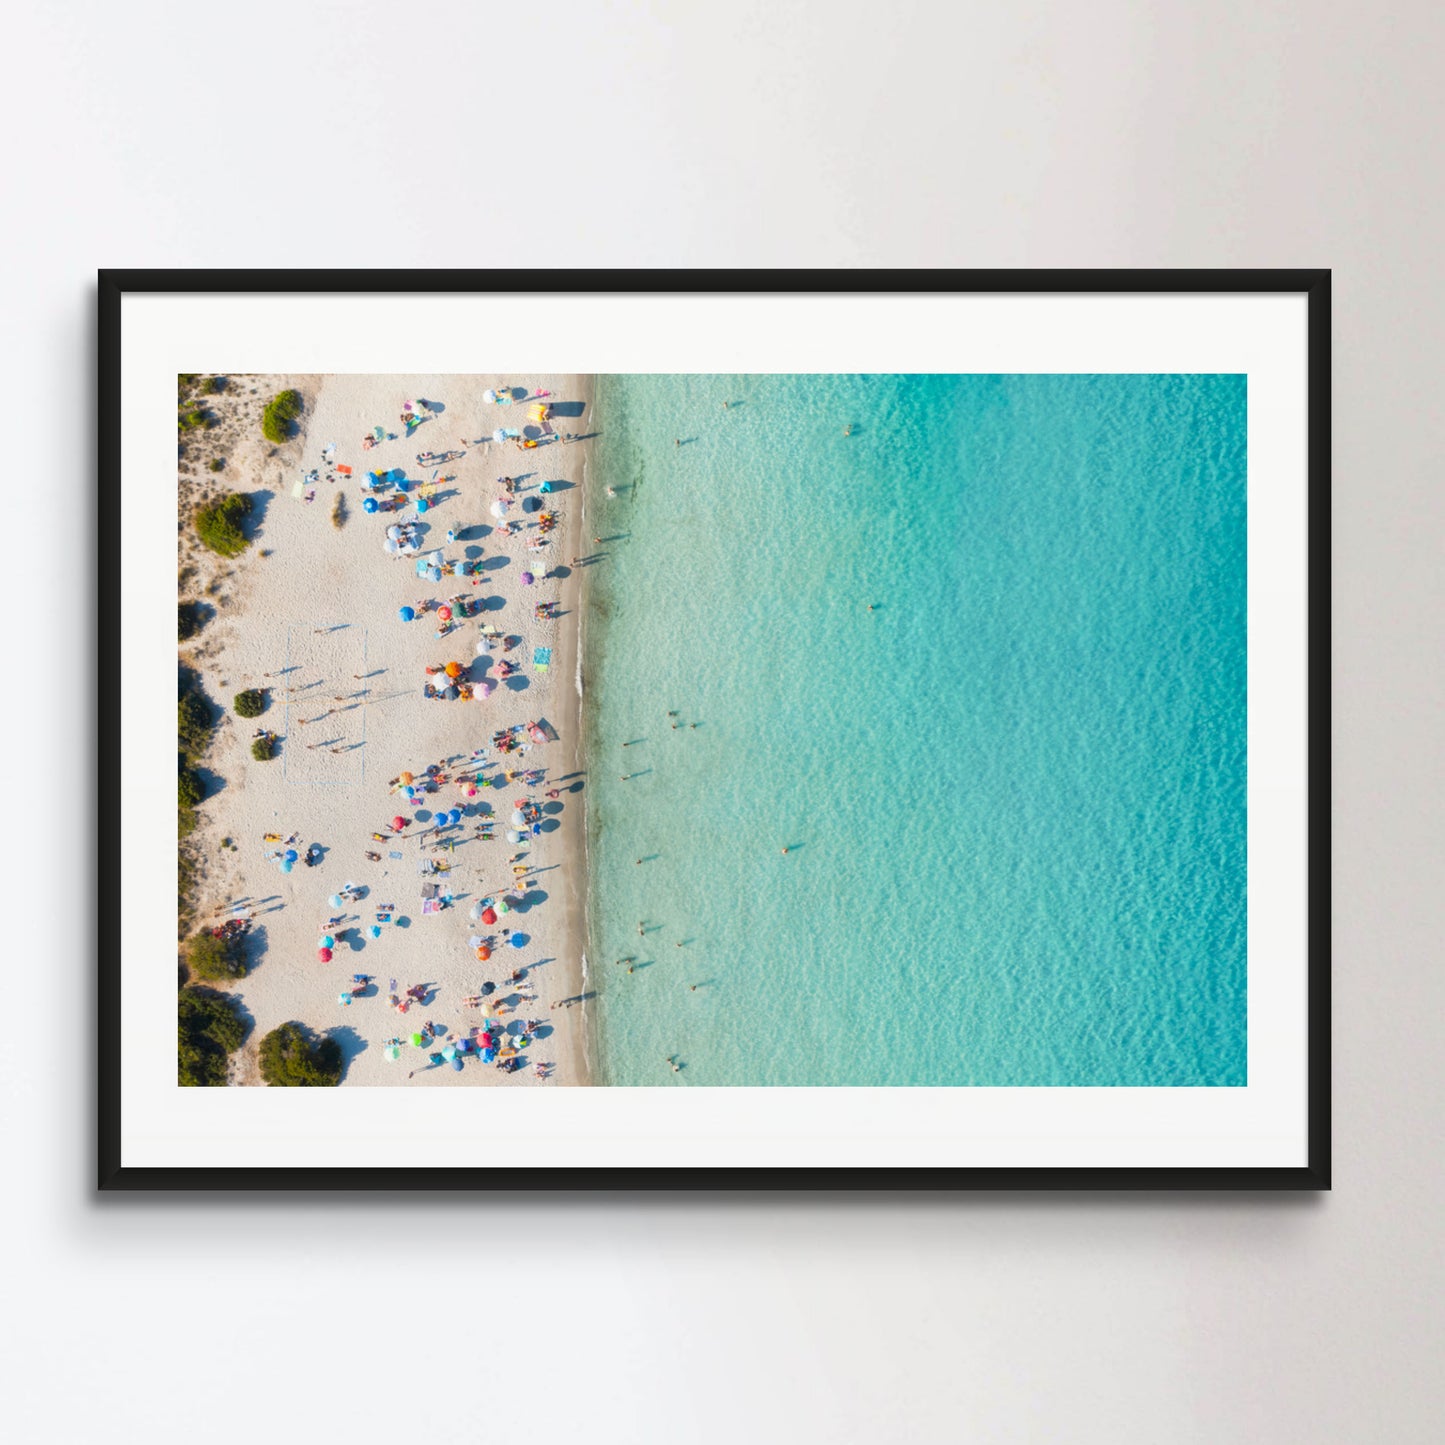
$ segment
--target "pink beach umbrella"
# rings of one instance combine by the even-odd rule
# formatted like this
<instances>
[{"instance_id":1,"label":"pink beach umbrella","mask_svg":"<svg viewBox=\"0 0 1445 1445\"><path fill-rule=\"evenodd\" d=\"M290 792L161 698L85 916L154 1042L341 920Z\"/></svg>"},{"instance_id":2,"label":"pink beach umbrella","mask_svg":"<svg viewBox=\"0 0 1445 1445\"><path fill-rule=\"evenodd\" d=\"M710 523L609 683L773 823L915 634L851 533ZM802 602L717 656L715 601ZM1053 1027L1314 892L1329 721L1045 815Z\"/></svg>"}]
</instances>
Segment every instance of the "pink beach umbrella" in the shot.
<instances>
[{"instance_id":1,"label":"pink beach umbrella","mask_svg":"<svg viewBox=\"0 0 1445 1445\"><path fill-rule=\"evenodd\" d=\"M523 586L531 586L535 580L533 574L529 571L523 571L520 576L520 581Z\"/></svg>"}]
</instances>

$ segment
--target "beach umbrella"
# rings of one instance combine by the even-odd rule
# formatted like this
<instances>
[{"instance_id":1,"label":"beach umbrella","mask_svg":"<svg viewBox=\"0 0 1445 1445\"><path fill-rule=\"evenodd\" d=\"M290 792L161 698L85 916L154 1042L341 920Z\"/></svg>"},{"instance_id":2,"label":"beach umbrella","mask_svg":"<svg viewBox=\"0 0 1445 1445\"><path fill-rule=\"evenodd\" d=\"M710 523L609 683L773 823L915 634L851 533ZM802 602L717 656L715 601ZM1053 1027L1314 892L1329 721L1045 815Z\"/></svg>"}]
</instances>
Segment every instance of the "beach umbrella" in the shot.
<instances>
[{"instance_id":1,"label":"beach umbrella","mask_svg":"<svg viewBox=\"0 0 1445 1445\"><path fill-rule=\"evenodd\" d=\"M421 1033L418 1032L411 1035L411 1042L413 1046L420 1047L423 1045L423 1037Z\"/></svg>"},{"instance_id":2,"label":"beach umbrella","mask_svg":"<svg viewBox=\"0 0 1445 1445\"><path fill-rule=\"evenodd\" d=\"M497 915L494 908L490 906L483 909L481 916L481 921L489 925L495 924L497 920Z\"/></svg>"},{"instance_id":3,"label":"beach umbrella","mask_svg":"<svg viewBox=\"0 0 1445 1445\"><path fill-rule=\"evenodd\" d=\"M399 782L405 785L411 784L414 780L414 776L412 772L408 770L404 770L399 775Z\"/></svg>"},{"instance_id":4,"label":"beach umbrella","mask_svg":"<svg viewBox=\"0 0 1445 1445\"><path fill-rule=\"evenodd\" d=\"M318 950L318 960L324 963L329 962L333 959L333 954L330 948L323 947Z\"/></svg>"},{"instance_id":5,"label":"beach umbrella","mask_svg":"<svg viewBox=\"0 0 1445 1445\"><path fill-rule=\"evenodd\" d=\"M399 831L405 828L406 824L406 820L399 815L393 818L391 826L394 830Z\"/></svg>"},{"instance_id":6,"label":"beach umbrella","mask_svg":"<svg viewBox=\"0 0 1445 1445\"><path fill-rule=\"evenodd\" d=\"M368 514L374 514L378 508L377 500L374 497L368 496L363 499L363 511Z\"/></svg>"},{"instance_id":7,"label":"beach umbrella","mask_svg":"<svg viewBox=\"0 0 1445 1445\"><path fill-rule=\"evenodd\" d=\"M515 844L522 840L522 833L515 831L508 831L506 835L507 842Z\"/></svg>"},{"instance_id":8,"label":"beach umbrella","mask_svg":"<svg viewBox=\"0 0 1445 1445\"><path fill-rule=\"evenodd\" d=\"M463 1061L459 1058L454 1057L451 1061L451 1066L454 1071L463 1071Z\"/></svg>"},{"instance_id":9,"label":"beach umbrella","mask_svg":"<svg viewBox=\"0 0 1445 1445\"><path fill-rule=\"evenodd\" d=\"M403 795L410 801L414 800L415 795L415 789L409 785L402 788Z\"/></svg>"},{"instance_id":10,"label":"beach umbrella","mask_svg":"<svg viewBox=\"0 0 1445 1445\"><path fill-rule=\"evenodd\" d=\"M554 490L553 483L549 480L541 483L539 487L539 492L546 494L550 494Z\"/></svg>"},{"instance_id":11,"label":"beach umbrella","mask_svg":"<svg viewBox=\"0 0 1445 1445\"><path fill-rule=\"evenodd\" d=\"M495 390L491 389L486 389L483 394L483 400L488 403L496 403L498 398Z\"/></svg>"},{"instance_id":12,"label":"beach umbrella","mask_svg":"<svg viewBox=\"0 0 1445 1445\"><path fill-rule=\"evenodd\" d=\"M400 620L407 622L414 620L416 614L411 606L402 606L399 611Z\"/></svg>"},{"instance_id":13,"label":"beach umbrella","mask_svg":"<svg viewBox=\"0 0 1445 1445\"><path fill-rule=\"evenodd\" d=\"M400 545L398 541L388 539L384 544L384 550L390 555L397 555L400 550Z\"/></svg>"},{"instance_id":14,"label":"beach umbrella","mask_svg":"<svg viewBox=\"0 0 1445 1445\"><path fill-rule=\"evenodd\" d=\"M298 854L296 850L292 849L288 849L284 856L287 862L295 863L298 859Z\"/></svg>"},{"instance_id":15,"label":"beach umbrella","mask_svg":"<svg viewBox=\"0 0 1445 1445\"><path fill-rule=\"evenodd\" d=\"M491 515L499 519L505 516L507 505L504 499L498 498L491 503L490 511Z\"/></svg>"},{"instance_id":16,"label":"beach umbrella","mask_svg":"<svg viewBox=\"0 0 1445 1445\"><path fill-rule=\"evenodd\" d=\"M527 822L524 814L520 809L513 812L511 819L513 824L519 827L523 826Z\"/></svg>"},{"instance_id":17,"label":"beach umbrella","mask_svg":"<svg viewBox=\"0 0 1445 1445\"><path fill-rule=\"evenodd\" d=\"M349 1006L351 1002L351 995L348 993L343 993L338 996L338 1004Z\"/></svg>"},{"instance_id":18,"label":"beach umbrella","mask_svg":"<svg viewBox=\"0 0 1445 1445\"><path fill-rule=\"evenodd\" d=\"M450 661L445 666L444 671L448 677L455 678L459 676L462 670L460 664L455 661Z\"/></svg>"},{"instance_id":19,"label":"beach umbrella","mask_svg":"<svg viewBox=\"0 0 1445 1445\"><path fill-rule=\"evenodd\" d=\"M510 905L507 899L503 898L497 903L497 911L504 915L510 912Z\"/></svg>"},{"instance_id":20,"label":"beach umbrella","mask_svg":"<svg viewBox=\"0 0 1445 1445\"><path fill-rule=\"evenodd\" d=\"M493 1034L489 1031L484 1031L480 1036L478 1041L483 1048L490 1048L494 1046L495 1042Z\"/></svg>"},{"instance_id":21,"label":"beach umbrella","mask_svg":"<svg viewBox=\"0 0 1445 1445\"><path fill-rule=\"evenodd\" d=\"M400 1050L396 1045L391 1045L386 1048L384 1052L384 1057L390 1062L395 1062L399 1060L400 1056Z\"/></svg>"},{"instance_id":22,"label":"beach umbrella","mask_svg":"<svg viewBox=\"0 0 1445 1445\"><path fill-rule=\"evenodd\" d=\"M477 921L480 917L484 904L479 898L471 907L468 914L469 918L473 921Z\"/></svg>"},{"instance_id":23,"label":"beach umbrella","mask_svg":"<svg viewBox=\"0 0 1445 1445\"><path fill-rule=\"evenodd\" d=\"M329 905L334 908L338 908L341 907L341 900L339 894L333 894L328 899Z\"/></svg>"},{"instance_id":24,"label":"beach umbrella","mask_svg":"<svg viewBox=\"0 0 1445 1445\"><path fill-rule=\"evenodd\" d=\"M444 605L438 608L438 617L444 621L450 620L452 616L452 611L449 606Z\"/></svg>"},{"instance_id":25,"label":"beach umbrella","mask_svg":"<svg viewBox=\"0 0 1445 1445\"><path fill-rule=\"evenodd\" d=\"M457 1050L454 1045L448 1044L442 1051L443 1057L449 1061L456 1059Z\"/></svg>"},{"instance_id":26,"label":"beach umbrella","mask_svg":"<svg viewBox=\"0 0 1445 1445\"><path fill-rule=\"evenodd\" d=\"M335 938L328 934L318 940L317 947L323 949L330 949L335 947Z\"/></svg>"},{"instance_id":27,"label":"beach umbrella","mask_svg":"<svg viewBox=\"0 0 1445 1445\"><path fill-rule=\"evenodd\" d=\"M280 864L280 871L288 875L293 870L294 864L291 862L283 859Z\"/></svg>"},{"instance_id":28,"label":"beach umbrella","mask_svg":"<svg viewBox=\"0 0 1445 1445\"><path fill-rule=\"evenodd\" d=\"M475 954L478 961L484 962L490 959L491 955L491 947L484 943L476 947Z\"/></svg>"},{"instance_id":29,"label":"beach umbrella","mask_svg":"<svg viewBox=\"0 0 1445 1445\"><path fill-rule=\"evenodd\" d=\"M520 581L523 586L531 586L535 580L533 574L529 571L523 571L520 576Z\"/></svg>"},{"instance_id":30,"label":"beach umbrella","mask_svg":"<svg viewBox=\"0 0 1445 1445\"><path fill-rule=\"evenodd\" d=\"M514 932L508 936L509 945L518 950L525 947L526 939L524 935L518 932Z\"/></svg>"},{"instance_id":31,"label":"beach umbrella","mask_svg":"<svg viewBox=\"0 0 1445 1445\"><path fill-rule=\"evenodd\" d=\"M448 686L442 694L445 700L456 700L459 696L458 690L454 687Z\"/></svg>"},{"instance_id":32,"label":"beach umbrella","mask_svg":"<svg viewBox=\"0 0 1445 1445\"><path fill-rule=\"evenodd\" d=\"M480 1059L482 1063L487 1064L494 1062L496 1055L496 1050L493 1048L489 1048L480 1055Z\"/></svg>"},{"instance_id":33,"label":"beach umbrella","mask_svg":"<svg viewBox=\"0 0 1445 1445\"><path fill-rule=\"evenodd\" d=\"M370 934L373 939L379 939L381 935L381 928L377 925L372 925L370 929Z\"/></svg>"},{"instance_id":34,"label":"beach umbrella","mask_svg":"<svg viewBox=\"0 0 1445 1445\"><path fill-rule=\"evenodd\" d=\"M506 433L505 429L499 428L494 430L492 436L492 440L496 442L502 442L506 440Z\"/></svg>"},{"instance_id":35,"label":"beach umbrella","mask_svg":"<svg viewBox=\"0 0 1445 1445\"><path fill-rule=\"evenodd\" d=\"M489 697L496 689L497 683L491 679L484 679L480 685L480 690L483 697Z\"/></svg>"},{"instance_id":36,"label":"beach umbrella","mask_svg":"<svg viewBox=\"0 0 1445 1445\"><path fill-rule=\"evenodd\" d=\"M427 499L423 497L419 497L416 502L416 510L418 514L423 514L428 510L429 506Z\"/></svg>"}]
</instances>

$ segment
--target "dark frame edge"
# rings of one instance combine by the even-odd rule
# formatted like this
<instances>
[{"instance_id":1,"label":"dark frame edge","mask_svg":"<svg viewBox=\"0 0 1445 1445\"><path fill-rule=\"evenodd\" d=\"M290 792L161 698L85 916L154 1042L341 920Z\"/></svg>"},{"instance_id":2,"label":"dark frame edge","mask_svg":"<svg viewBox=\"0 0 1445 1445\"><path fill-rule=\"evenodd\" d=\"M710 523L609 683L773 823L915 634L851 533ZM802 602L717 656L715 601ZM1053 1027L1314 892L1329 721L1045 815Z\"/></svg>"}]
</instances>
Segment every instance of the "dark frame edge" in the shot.
<instances>
[{"instance_id":1,"label":"dark frame edge","mask_svg":"<svg viewBox=\"0 0 1445 1445\"><path fill-rule=\"evenodd\" d=\"M1307 302L1307 805L1307 1162L1303 1167L907 1169L874 1184L851 1170L737 1169L720 1184L716 1172L639 1169L600 1171L555 1169L539 1192L832 1192L842 1195L963 1194L1013 1190L1150 1192L1329 1191L1332 1187L1330 833L1331 287L1330 269L1098 270L576 271L549 277L550 288L567 293L637 289L648 293L793 289L807 293L947 290L1004 293L1303 292ZM119 928L97 949L97 1191L113 1193L156 1191L459 1191L483 1188L483 1171L368 1168L125 1168L121 1162L122 1098ZM126 292L442 292L478 290L476 270L408 274L401 285L394 270L311 271L104 269L97 271L97 516L101 538L119 536L121 468L121 302ZM101 669L118 669L121 628L120 549L100 547L97 571ZM99 838L119 829L121 737L106 735L100 700L110 695L103 684L97 694ZM530 292L532 279L486 278L486 290ZM101 875L111 916L119 921L122 902L118 881Z\"/></svg>"},{"instance_id":2,"label":"dark frame edge","mask_svg":"<svg viewBox=\"0 0 1445 1445\"><path fill-rule=\"evenodd\" d=\"M123 901L116 871L102 869L98 878L105 910L117 925L97 945L97 1188L119 1187L124 1173L121 1163L121 998L120 921ZM102 269L96 274L98 291L96 512L101 539L119 539L121 476L121 327L122 273ZM97 635L101 670L118 681L121 633L120 547L101 543L97 561L98 597ZM96 790L100 839L120 835L120 729L106 726L105 701L116 694L103 683L97 690L98 777Z\"/></svg>"}]
</instances>

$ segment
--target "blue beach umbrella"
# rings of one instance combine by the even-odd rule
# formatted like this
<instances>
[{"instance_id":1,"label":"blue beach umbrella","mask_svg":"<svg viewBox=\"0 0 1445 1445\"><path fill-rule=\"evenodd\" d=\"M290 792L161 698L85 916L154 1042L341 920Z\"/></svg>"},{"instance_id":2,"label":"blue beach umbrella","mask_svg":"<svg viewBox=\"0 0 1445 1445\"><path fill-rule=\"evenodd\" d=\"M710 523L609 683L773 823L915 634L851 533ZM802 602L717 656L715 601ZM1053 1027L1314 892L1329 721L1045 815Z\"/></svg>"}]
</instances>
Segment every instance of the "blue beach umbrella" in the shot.
<instances>
[{"instance_id":1,"label":"blue beach umbrella","mask_svg":"<svg viewBox=\"0 0 1445 1445\"><path fill-rule=\"evenodd\" d=\"M525 947L527 941L525 935L515 932L510 935L508 940L510 945L514 948L519 949Z\"/></svg>"},{"instance_id":2,"label":"blue beach umbrella","mask_svg":"<svg viewBox=\"0 0 1445 1445\"><path fill-rule=\"evenodd\" d=\"M453 809L449 814L450 823L454 825L458 824L461 820L462 814L460 809Z\"/></svg>"},{"instance_id":3,"label":"blue beach umbrella","mask_svg":"<svg viewBox=\"0 0 1445 1445\"><path fill-rule=\"evenodd\" d=\"M451 1061L451 1066L454 1071L463 1071L463 1061L459 1058L454 1057Z\"/></svg>"},{"instance_id":4,"label":"blue beach umbrella","mask_svg":"<svg viewBox=\"0 0 1445 1445\"><path fill-rule=\"evenodd\" d=\"M443 1057L450 1061L456 1058L457 1051L454 1045L448 1044L442 1051Z\"/></svg>"},{"instance_id":5,"label":"blue beach umbrella","mask_svg":"<svg viewBox=\"0 0 1445 1445\"><path fill-rule=\"evenodd\" d=\"M284 856L286 862L295 863L298 859L298 855L297 851L293 849L288 849Z\"/></svg>"},{"instance_id":6,"label":"blue beach umbrella","mask_svg":"<svg viewBox=\"0 0 1445 1445\"><path fill-rule=\"evenodd\" d=\"M404 622L409 622L414 620L416 614L413 608L409 606L404 606L399 609L399 618Z\"/></svg>"},{"instance_id":7,"label":"blue beach umbrella","mask_svg":"<svg viewBox=\"0 0 1445 1445\"><path fill-rule=\"evenodd\" d=\"M363 499L363 509L366 514L374 514L378 508L377 500L374 497L368 496Z\"/></svg>"},{"instance_id":8,"label":"blue beach umbrella","mask_svg":"<svg viewBox=\"0 0 1445 1445\"><path fill-rule=\"evenodd\" d=\"M379 939L381 935L381 928L374 924L370 929L370 934L373 939Z\"/></svg>"},{"instance_id":9,"label":"blue beach umbrella","mask_svg":"<svg viewBox=\"0 0 1445 1445\"><path fill-rule=\"evenodd\" d=\"M420 496L416 502L416 509L419 514L425 513L429 508L429 504L426 498Z\"/></svg>"},{"instance_id":10,"label":"blue beach umbrella","mask_svg":"<svg viewBox=\"0 0 1445 1445\"><path fill-rule=\"evenodd\" d=\"M493 1063L497 1055L497 1050L494 1048L489 1048L482 1051L480 1055L480 1059L482 1063L487 1064Z\"/></svg>"},{"instance_id":11,"label":"blue beach umbrella","mask_svg":"<svg viewBox=\"0 0 1445 1445\"><path fill-rule=\"evenodd\" d=\"M317 948L333 949L335 946L335 940L332 935L326 934L318 941Z\"/></svg>"},{"instance_id":12,"label":"blue beach umbrella","mask_svg":"<svg viewBox=\"0 0 1445 1445\"><path fill-rule=\"evenodd\" d=\"M341 905L341 900L339 894L333 894L328 899L329 905L334 908L339 908Z\"/></svg>"},{"instance_id":13,"label":"blue beach umbrella","mask_svg":"<svg viewBox=\"0 0 1445 1445\"><path fill-rule=\"evenodd\" d=\"M285 874L291 873L294 866L291 861L283 859L280 865L280 871Z\"/></svg>"}]
</instances>

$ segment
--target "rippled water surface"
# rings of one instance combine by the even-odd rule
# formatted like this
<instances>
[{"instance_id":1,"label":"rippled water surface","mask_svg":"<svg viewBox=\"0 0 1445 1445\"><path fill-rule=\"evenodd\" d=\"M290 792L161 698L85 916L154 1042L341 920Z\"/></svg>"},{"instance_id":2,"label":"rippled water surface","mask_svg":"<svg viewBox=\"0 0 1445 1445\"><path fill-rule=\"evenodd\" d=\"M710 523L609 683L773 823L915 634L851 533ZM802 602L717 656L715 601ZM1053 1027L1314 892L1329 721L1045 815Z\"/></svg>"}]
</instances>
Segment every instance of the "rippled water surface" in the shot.
<instances>
[{"instance_id":1,"label":"rippled water surface","mask_svg":"<svg viewBox=\"0 0 1445 1445\"><path fill-rule=\"evenodd\" d=\"M678 1056L693 1084L1243 1085L1246 1059L1245 379L1240 376L638 376L601 379L590 529L604 535L587 612L591 963L600 1079L621 1085L672 1082L666 1056Z\"/></svg>"}]
</instances>

